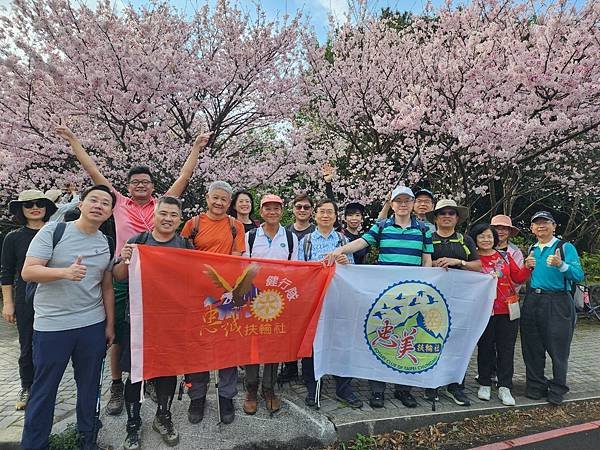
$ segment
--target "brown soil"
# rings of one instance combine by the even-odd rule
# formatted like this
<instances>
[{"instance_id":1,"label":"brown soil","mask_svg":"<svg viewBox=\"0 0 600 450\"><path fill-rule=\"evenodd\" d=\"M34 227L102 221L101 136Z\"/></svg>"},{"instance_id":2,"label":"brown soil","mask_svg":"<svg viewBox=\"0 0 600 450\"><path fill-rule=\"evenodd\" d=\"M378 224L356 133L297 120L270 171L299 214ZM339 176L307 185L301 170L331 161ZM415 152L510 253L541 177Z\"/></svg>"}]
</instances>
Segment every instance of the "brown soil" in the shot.
<instances>
[{"instance_id":1,"label":"brown soil","mask_svg":"<svg viewBox=\"0 0 600 450\"><path fill-rule=\"evenodd\" d=\"M443 450L452 449L463 449L554 429L591 421L600 420L600 400L593 400L563 404L559 407L548 405L520 410L516 409L505 412L479 416L449 423L440 423L408 432L395 432L372 436L359 436L353 441L346 443L337 443L327 447L323 450L356 450L439 449Z\"/></svg>"}]
</instances>

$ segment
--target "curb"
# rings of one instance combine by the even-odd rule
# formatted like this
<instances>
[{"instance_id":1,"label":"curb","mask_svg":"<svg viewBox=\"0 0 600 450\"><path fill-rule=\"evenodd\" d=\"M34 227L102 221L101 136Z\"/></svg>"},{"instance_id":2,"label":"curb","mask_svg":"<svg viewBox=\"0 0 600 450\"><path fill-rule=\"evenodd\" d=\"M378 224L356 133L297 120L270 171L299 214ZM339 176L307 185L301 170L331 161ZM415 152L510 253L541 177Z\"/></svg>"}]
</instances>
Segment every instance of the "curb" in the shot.
<instances>
[{"instance_id":1,"label":"curb","mask_svg":"<svg viewBox=\"0 0 600 450\"><path fill-rule=\"evenodd\" d=\"M436 412L432 412L416 415L403 415L343 423L335 423L338 440L342 442L347 442L354 439L357 434L368 435L374 435L397 431L409 432L417 428L423 427L435 424L439 422L451 422L477 416L509 411L513 409L525 410L542 406L549 404L545 401L535 401L528 403L520 404L515 407L497 406L474 408L454 409L450 411ZM578 398L566 400L564 403L574 403L591 400L599 400L600 396L590 396L592 397ZM498 449L505 449L511 447L498 447ZM491 447L484 450L497 450Z\"/></svg>"},{"instance_id":2,"label":"curb","mask_svg":"<svg viewBox=\"0 0 600 450\"><path fill-rule=\"evenodd\" d=\"M472 448L469 450L505 450L524 445L536 443L564 436L581 432L599 429L600 427L600 420L586 423L548 431L513 439L511 439L496 443Z\"/></svg>"}]
</instances>

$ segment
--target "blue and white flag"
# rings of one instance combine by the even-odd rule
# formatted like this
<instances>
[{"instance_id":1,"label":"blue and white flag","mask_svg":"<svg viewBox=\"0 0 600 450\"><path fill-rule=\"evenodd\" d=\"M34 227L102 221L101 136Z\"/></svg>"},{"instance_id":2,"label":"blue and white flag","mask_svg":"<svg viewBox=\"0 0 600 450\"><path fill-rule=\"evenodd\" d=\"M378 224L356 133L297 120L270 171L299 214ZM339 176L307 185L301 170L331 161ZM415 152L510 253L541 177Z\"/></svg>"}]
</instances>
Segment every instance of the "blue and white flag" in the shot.
<instances>
[{"instance_id":1,"label":"blue and white flag","mask_svg":"<svg viewBox=\"0 0 600 450\"><path fill-rule=\"evenodd\" d=\"M496 279L488 274L453 269L347 265L338 267L327 291L314 343L314 357L315 375L317 379L327 374L388 382L426 388L433 388L462 381L472 353L489 320L496 294Z\"/></svg>"}]
</instances>

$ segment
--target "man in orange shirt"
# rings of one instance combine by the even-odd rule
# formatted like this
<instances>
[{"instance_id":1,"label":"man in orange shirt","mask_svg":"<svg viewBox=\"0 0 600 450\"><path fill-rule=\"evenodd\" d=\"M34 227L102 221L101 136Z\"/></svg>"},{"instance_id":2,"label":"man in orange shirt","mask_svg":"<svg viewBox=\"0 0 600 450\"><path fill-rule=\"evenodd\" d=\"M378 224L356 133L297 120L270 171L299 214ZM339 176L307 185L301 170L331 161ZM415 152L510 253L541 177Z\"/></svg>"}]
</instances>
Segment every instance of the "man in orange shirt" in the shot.
<instances>
[{"instance_id":1,"label":"man in orange shirt","mask_svg":"<svg viewBox=\"0 0 600 450\"><path fill-rule=\"evenodd\" d=\"M243 223L227 215L227 211L231 203L233 190L229 184L223 181L216 181L210 184L206 197L207 205L207 212L198 215L187 221L182 230L181 236L192 240L197 250L240 256L245 250L245 239ZM220 419L225 425L234 421L235 413L232 399L237 393L237 367L233 367L219 370L219 399ZM187 380L191 385L188 391L191 401L188 411L188 418L191 424L199 423L203 419L207 391L209 380L209 371L187 375Z\"/></svg>"}]
</instances>

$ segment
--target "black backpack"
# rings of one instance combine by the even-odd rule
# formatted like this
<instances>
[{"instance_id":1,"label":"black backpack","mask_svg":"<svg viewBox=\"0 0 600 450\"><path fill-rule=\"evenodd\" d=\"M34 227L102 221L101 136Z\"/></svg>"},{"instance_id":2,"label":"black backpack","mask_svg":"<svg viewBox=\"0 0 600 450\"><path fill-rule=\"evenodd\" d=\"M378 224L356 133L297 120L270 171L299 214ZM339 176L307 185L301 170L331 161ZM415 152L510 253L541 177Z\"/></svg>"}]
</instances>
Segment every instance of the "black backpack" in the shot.
<instances>
[{"instance_id":1,"label":"black backpack","mask_svg":"<svg viewBox=\"0 0 600 450\"><path fill-rule=\"evenodd\" d=\"M293 235L291 231L286 228L284 228L286 235L287 242L288 248L288 260L292 260L291 259L293 252ZM248 252L250 257L252 257L252 251L254 243L256 238L257 228L254 228L247 233L249 233L248 238L248 244L249 248Z\"/></svg>"},{"instance_id":2,"label":"black backpack","mask_svg":"<svg viewBox=\"0 0 600 450\"><path fill-rule=\"evenodd\" d=\"M53 232L52 245L53 250L61 240L66 228L66 222L59 222ZM27 282L25 289L25 302L33 302L38 283L36 282ZM105 234L109 246L110 256L110 260L112 261L114 257L115 249L115 245L114 241L112 237Z\"/></svg>"}]
</instances>

